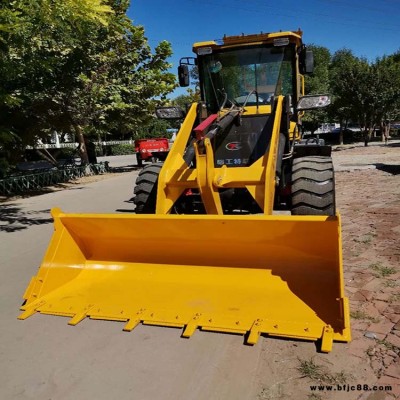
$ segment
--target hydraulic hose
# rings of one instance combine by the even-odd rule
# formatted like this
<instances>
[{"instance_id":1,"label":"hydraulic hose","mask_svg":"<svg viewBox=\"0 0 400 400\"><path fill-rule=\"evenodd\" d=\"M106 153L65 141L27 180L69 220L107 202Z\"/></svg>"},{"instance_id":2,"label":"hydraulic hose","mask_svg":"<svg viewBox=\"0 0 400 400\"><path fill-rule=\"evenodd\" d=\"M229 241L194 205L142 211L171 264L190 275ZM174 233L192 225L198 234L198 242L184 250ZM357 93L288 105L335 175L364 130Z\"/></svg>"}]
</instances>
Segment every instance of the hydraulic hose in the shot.
<instances>
[{"instance_id":1,"label":"hydraulic hose","mask_svg":"<svg viewBox=\"0 0 400 400\"><path fill-rule=\"evenodd\" d=\"M222 117L221 120L212 125L209 131L204 137L211 140L220 133L225 131L234 121L238 116L242 110L239 108L234 108ZM187 148L183 157L189 167L193 161L195 156L194 143L196 143L196 139L193 139ZM201 144L203 143L204 139L197 143Z\"/></svg>"}]
</instances>

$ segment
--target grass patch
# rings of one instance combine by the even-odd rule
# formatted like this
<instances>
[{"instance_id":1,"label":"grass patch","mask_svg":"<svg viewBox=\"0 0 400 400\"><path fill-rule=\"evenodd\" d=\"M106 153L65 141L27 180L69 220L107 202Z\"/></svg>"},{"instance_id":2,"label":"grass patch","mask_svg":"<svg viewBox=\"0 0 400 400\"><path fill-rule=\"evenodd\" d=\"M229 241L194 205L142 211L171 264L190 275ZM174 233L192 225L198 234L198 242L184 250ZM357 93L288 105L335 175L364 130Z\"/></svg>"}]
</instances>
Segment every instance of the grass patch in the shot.
<instances>
[{"instance_id":1,"label":"grass patch","mask_svg":"<svg viewBox=\"0 0 400 400\"><path fill-rule=\"evenodd\" d=\"M397 272L396 268L392 267L388 267L383 265L384 264L377 262L379 263L374 263L369 265L369 269L370 268L374 271L376 276L379 277L386 277L391 275Z\"/></svg>"},{"instance_id":2,"label":"grass patch","mask_svg":"<svg viewBox=\"0 0 400 400\"><path fill-rule=\"evenodd\" d=\"M323 400L323 399L322 395L313 393L311 394L309 394L307 398L309 400Z\"/></svg>"},{"instance_id":3,"label":"grass patch","mask_svg":"<svg viewBox=\"0 0 400 400\"><path fill-rule=\"evenodd\" d=\"M371 243L372 241L376 236L376 234L372 233L371 233L360 236L359 238L355 238L354 241L358 243L367 244Z\"/></svg>"},{"instance_id":4,"label":"grass patch","mask_svg":"<svg viewBox=\"0 0 400 400\"><path fill-rule=\"evenodd\" d=\"M392 295L389 299L389 303L397 302L400 301L400 294L396 294Z\"/></svg>"},{"instance_id":5,"label":"grass patch","mask_svg":"<svg viewBox=\"0 0 400 400\"><path fill-rule=\"evenodd\" d=\"M379 322L379 319L371 316L369 315L364 311L360 310L355 310L357 311L352 311L350 312L350 316L352 319L359 320L365 320L373 322Z\"/></svg>"},{"instance_id":6,"label":"grass patch","mask_svg":"<svg viewBox=\"0 0 400 400\"><path fill-rule=\"evenodd\" d=\"M386 280L383 284L384 287L390 288L394 288L400 285L399 284L396 280Z\"/></svg>"},{"instance_id":7,"label":"grass patch","mask_svg":"<svg viewBox=\"0 0 400 400\"><path fill-rule=\"evenodd\" d=\"M362 253L361 251L352 251L352 257L359 257Z\"/></svg>"},{"instance_id":8,"label":"grass patch","mask_svg":"<svg viewBox=\"0 0 400 400\"><path fill-rule=\"evenodd\" d=\"M300 364L297 370L301 373L302 377L306 377L312 380L320 380L320 379L322 375L322 366L316 364L313 359L309 360L301 360L299 359Z\"/></svg>"},{"instance_id":9,"label":"grass patch","mask_svg":"<svg viewBox=\"0 0 400 400\"><path fill-rule=\"evenodd\" d=\"M261 392L258 396L258 399L261 400L282 399L286 398L286 397L283 392L283 389L281 384L276 385L278 386L274 385L269 388L263 388Z\"/></svg>"},{"instance_id":10,"label":"grass patch","mask_svg":"<svg viewBox=\"0 0 400 400\"><path fill-rule=\"evenodd\" d=\"M388 349L389 350L391 350L397 353L399 353L400 351L400 347L398 347L387 341L388 340L382 339L384 340L377 340L376 343L382 345Z\"/></svg>"},{"instance_id":11,"label":"grass patch","mask_svg":"<svg viewBox=\"0 0 400 400\"><path fill-rule=\"evenodd\" d=\"M298 371L301 373L302 377L306 377L311 380L316 381L327 384L345 384L350 377L343 371L336 373L329 373L324 366L316 364L313 359L308 360L304 360L298 359L299 361Z\"/></svg>"}]
</instances>

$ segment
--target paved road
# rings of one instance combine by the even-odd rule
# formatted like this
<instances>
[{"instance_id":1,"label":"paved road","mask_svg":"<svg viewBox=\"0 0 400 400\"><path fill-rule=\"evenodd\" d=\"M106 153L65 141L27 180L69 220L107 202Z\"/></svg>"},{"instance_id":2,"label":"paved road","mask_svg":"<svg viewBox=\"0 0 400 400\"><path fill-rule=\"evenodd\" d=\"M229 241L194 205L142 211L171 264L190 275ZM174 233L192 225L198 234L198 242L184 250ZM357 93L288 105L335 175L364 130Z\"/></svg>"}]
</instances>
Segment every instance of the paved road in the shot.
<instances>
[{"instance_id":1,"label":"paved road","mask_svg":"<svg viewBox=\"0 0 400 400\"><path fill-rule=\"evenodd\" d=\"M190 340L180 338L181 330L140 325L130 333L121 331L124 324L116 322L85 320L74 328L66 324L69 319L38 314L24 321L17 320L24 290L31 276L35 275L53 230L49 210L56 206L68 212L132 212L133 206L129 201L137 170L100 181L60 191L0 204L0 273L0 398L10 400L87 400L91 399L104 400L116 399L121 400L238 399L257 399L256 373L262 346L249 347L243 345L243 337L213 333L196 332Z\"/></svg>"},{"instance_id":2,"label":"paved road","mask_svg":"<svg viewBox=\"0 0 400 400\"><path fill-rule=\"evenodd\" d=\"M279 398L305 398L309 395L308 382L301 378L296 368L300 358L312 360L316 357L314 343L267 339L253 347L243 346L243 336L198 332L189 340L180 338L180 330L140 325L130 333L122 332L123 323L85 320L75 327L68 326L66 318L41 315L35 315L25 321L17 320L24 290L31 276L35 275L48 244L53 229L49 211L53 207L59 207L68 212L132 212L134 207L129 201L137 172L132 166L132 157L110 158L111 165L124 172L111 178L89 184L72 186L68 189L0 204L0 395L0 399L14 400L108 400L112 399L125 400L204 400L251 400ZM339 151L334 154L335 165L351 171L354 167L370 165L383 170L398 161L398 155L388 147L373 147L368 152L355 150L350 155ZM373 375L363 359L349 358L346 344L335 344L334 352L326 356L318 355L318 360L357 373L357 383L373 382Z\"/></svg>"},{"instance_id":3,"label":"paved road","mask_svg":"<svg viewBox=\"0 0 400 400\"><path fill-rule=\"evenodd\" d=\"M379 169L383 164L398 165L399 159L397 150L400 145L400 140L390 140L389 145L385 145L381 142L371 142L367 148L361 143L346 145L341 145L333 146L332 156L335 168L335 171L350 171L370 169Z\"/></svg>"}]
</instances>

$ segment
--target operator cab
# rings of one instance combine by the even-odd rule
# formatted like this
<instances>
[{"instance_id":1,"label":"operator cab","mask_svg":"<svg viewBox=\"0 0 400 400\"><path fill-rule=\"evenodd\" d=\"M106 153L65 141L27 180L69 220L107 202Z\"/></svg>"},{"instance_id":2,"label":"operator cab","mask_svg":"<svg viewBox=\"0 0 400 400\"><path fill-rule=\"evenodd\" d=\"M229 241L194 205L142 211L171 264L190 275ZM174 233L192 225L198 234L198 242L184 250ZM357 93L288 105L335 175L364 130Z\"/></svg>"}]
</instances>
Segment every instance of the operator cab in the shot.
<instances>
[{"instance_id":1,"label":"operator cab","mask_svg":"<svg viewBox=\"0 0 400 400\"><path fill-rule=\"evenodd\" d=\"M274 97L281 95L289 95L295 104L303 93L302 83L297 78L299 73L304 74L311 73L313 68L313 60L312 53L305 48L301 41L302 31L296 32L284 32L272 34L260 34L244 36L225 36L221 42L213 41L194 44L193 50L198 58L188 57L182 58L178 70L179 82L181 86L189 86L189 66L197 65L199 84L202 100L205 104L209 113L215 113L226 107L233 105L248 107L257 106L257 113L268 113ZM260 110L259 106L270 106Z\"/></svg>"},{"instance_id":2,"label":"operator cab","mask_svg":"<svg viewBox=\"0 0 400 400\"><path fill-rule=\"evenodd\" d=\"M250 166L267 151L272 134L274 98L285 96L288 100L291 122L290 128L293 138L298 116L295 110L298 101L304 93L303 81L300 74L312 73L313 64L312 52L307 51L301 40L302 32L283 32L271 34L265 33L253 35L224 37L222 41L213 41L197 43L192 47L198 58L182 57L178 71L180 86L189 86L189 66L196 66L201 99L208 116L212 114L223 114L235 107L241 107L243 111L239 123L231 125L227 130L212 141L215 158L215 167L227 166L232 167Z\"/></svg>"},{"instance_id":3,"label":"operator cab","mask_svg":"<svg viewBox=\"0 0 400 400\"><path fill-rule=\"evenodd\" d=\"M294 47L276 47L255 46L257 47L215 51L210 54L199 57L198 63L201 90L209 112L215 112L224 107L233 104L240 106L254 106L271 105L273 96L282 95L294 95L293 90L295 86L293 70L294 66Z\"/></svg>"}]
</instances>

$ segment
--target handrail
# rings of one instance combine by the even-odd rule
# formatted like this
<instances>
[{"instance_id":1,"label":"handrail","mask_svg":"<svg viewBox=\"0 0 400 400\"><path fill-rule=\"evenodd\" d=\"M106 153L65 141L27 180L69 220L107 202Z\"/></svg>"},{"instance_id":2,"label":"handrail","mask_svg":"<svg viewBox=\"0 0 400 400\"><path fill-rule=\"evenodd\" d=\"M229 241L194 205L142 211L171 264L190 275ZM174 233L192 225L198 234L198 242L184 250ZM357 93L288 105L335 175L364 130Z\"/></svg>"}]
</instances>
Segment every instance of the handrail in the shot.
<instances>
[{"instance_id":1,"label":"handrail","mask_svg":"<svg viewBox=\"0 0 400 400\"><path fill-rule=\"evenodd\" d=\"M59 169L52 169L45 171L23 175L15 176L11 176L4 179L0 179L0 195L10 195L23 193L36 190L59 183L66 182L88 175L92 175L103 174L109 172L108 162L78 166L74 165Z\"/></svg>"}]
</instances>

